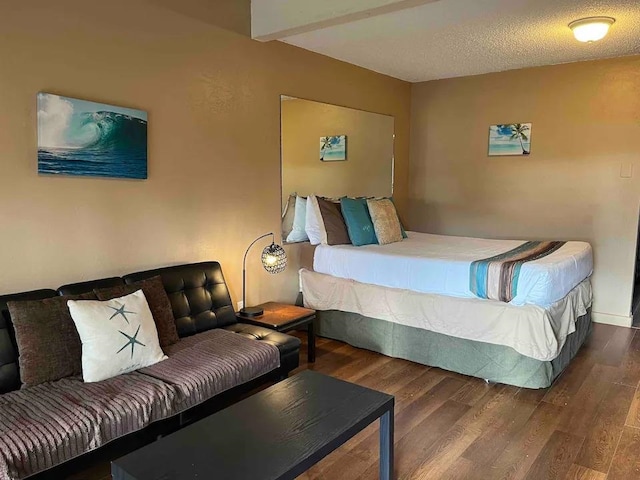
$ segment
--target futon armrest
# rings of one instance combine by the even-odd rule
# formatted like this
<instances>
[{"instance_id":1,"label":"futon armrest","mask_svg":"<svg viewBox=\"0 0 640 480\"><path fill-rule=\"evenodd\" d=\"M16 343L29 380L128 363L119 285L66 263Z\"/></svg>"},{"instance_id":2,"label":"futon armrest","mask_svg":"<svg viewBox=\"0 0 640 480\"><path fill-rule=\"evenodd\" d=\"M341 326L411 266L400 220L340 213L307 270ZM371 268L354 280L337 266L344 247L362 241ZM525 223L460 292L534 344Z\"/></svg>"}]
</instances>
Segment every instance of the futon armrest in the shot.
<instances>
[{"instance_id":1,"label":"futon armrest","mask_svg":"<svg viewBox=\"0 0 640 480\"><path fill-rule=\"evenodd\" d=\"M269 343L276 346L279 350L282 356L299 350L301 342L298 338L263 327L240 323L236 323L223 328L244 336Z\"/></svg>"}]
</instances>

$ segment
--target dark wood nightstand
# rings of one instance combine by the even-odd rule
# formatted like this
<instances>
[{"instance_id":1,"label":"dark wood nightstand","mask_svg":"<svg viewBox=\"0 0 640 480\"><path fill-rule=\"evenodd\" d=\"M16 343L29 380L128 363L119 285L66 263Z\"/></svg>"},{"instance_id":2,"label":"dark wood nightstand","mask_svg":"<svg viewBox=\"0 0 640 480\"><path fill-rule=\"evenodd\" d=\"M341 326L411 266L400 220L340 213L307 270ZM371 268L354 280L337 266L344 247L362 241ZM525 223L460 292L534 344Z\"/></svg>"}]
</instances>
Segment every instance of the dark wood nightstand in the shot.
<instances>
[{"instance_id":1,"label":"dark wood nightstand","mask_svg":"<svg viewBox=\"0 0 640 480\"><path fill-rule=\"evenodd\" d=\"M239 314L236 315L240 322L264 327L284 333L306 325L308 337L308 362L311 363L315 362L315 340L314 323L316 316L316 311L311 309L304 308L292 305L274 302L268 302L257 306L264 309L263 315L252 317L246 317Z\"/></svg>"}]
</instances>

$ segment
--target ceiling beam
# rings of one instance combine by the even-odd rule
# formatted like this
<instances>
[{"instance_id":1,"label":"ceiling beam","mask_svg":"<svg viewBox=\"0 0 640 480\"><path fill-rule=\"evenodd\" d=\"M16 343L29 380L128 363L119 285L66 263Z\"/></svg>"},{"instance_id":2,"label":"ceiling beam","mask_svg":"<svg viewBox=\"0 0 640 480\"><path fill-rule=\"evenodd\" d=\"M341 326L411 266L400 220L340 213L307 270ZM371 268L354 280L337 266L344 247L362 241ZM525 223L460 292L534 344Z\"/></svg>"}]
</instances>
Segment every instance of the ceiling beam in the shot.
<instances>
[{"instance_id":1,"label":"ceiling beam","mask_svg":"<svg viewBox=\"0 0 640 480\"><path fill-rule=\"evenodd\" d=\"M251 0L252 35L253 39L266 42L337 25L435 2L440 0L291 0Z\"/></svg>"}]
</instances>

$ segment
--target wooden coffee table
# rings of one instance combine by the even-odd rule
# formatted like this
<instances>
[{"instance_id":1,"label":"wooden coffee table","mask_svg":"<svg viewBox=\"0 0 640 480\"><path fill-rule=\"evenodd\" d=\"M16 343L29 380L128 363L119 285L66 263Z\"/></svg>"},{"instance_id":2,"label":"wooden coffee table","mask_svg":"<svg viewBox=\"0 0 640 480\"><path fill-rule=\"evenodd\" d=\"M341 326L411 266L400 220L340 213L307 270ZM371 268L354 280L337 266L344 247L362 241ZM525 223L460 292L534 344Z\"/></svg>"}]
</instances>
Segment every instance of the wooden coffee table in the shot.
<instances>
[{"instance_id":1,"label":"wooden coffee table","mask_svg":"<svg viewBox=\"0 0 640 480\"><path fill-rule=\"evenodd\" d=\"M301 327L306 325L307 329L308 343L308 362L311 363L315 362L315 338L314 323L316 316L316 311L311 309L275 302L268 302L257 306L264 309L263 315L252 317L248 317L237 314L237 319L241 322L264 327L284 333Z\"/></svg>"},{"instance_id":2,"label":"wooden coffee table","mask_svg":"<svg viewBox=\"0 0 640 480\"><path fill-rule=\"evenodd\" d=\"M385 480L393 479L394 403L393 396L340 380L312 371L304 371L223 410L121 458L111 463L112 479L117 480L175 480L198 479L225 480L240 479L263 480L294 479L379 418L380 422L380 441L379 478Z\"/></svg>"}]
</instances>

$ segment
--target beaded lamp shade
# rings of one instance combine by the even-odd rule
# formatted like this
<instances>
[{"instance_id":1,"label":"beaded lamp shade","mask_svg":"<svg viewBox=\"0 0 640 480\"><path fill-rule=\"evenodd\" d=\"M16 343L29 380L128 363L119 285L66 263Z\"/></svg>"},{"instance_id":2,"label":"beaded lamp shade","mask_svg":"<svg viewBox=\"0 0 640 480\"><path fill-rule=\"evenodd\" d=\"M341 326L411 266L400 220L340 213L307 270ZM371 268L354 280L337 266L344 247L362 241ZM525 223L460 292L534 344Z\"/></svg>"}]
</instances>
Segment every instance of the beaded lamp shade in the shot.
<instances>
[{"instance_id":1,"label":"beaded lamp shade","mask_svg":"<svg viewBox=\"0 0 640 480\"><path fill-rule=\"evenodd\" d=\"M246 261L249 251L254 244L263 238L270 236L272 237L272 243L263 250L261 257L262 264L265 270L272 274L278 274L285 270L287 261L287 255L283 248L279 245L275 244L272 231L255 239L249 246L245 252L243 259L242 290L242 307L239 311L240 315L246 317L253 317L262 315L265 311L260 306L248 307L245 306L246 280Z\"/></svg>"},{"instance_id":2,"label":"beaded lamp shade","mask_svg":"<svg viewBox=\"0 0 640 480\"><path fill-rule=\"evenodd\" d=\"M279 245L272 243L272 244L264 248L261 258L263 266L268 273L277 274L282 272L285 270L287 262L287 256L285 250Z\"/></svg>"}]
</instances>

